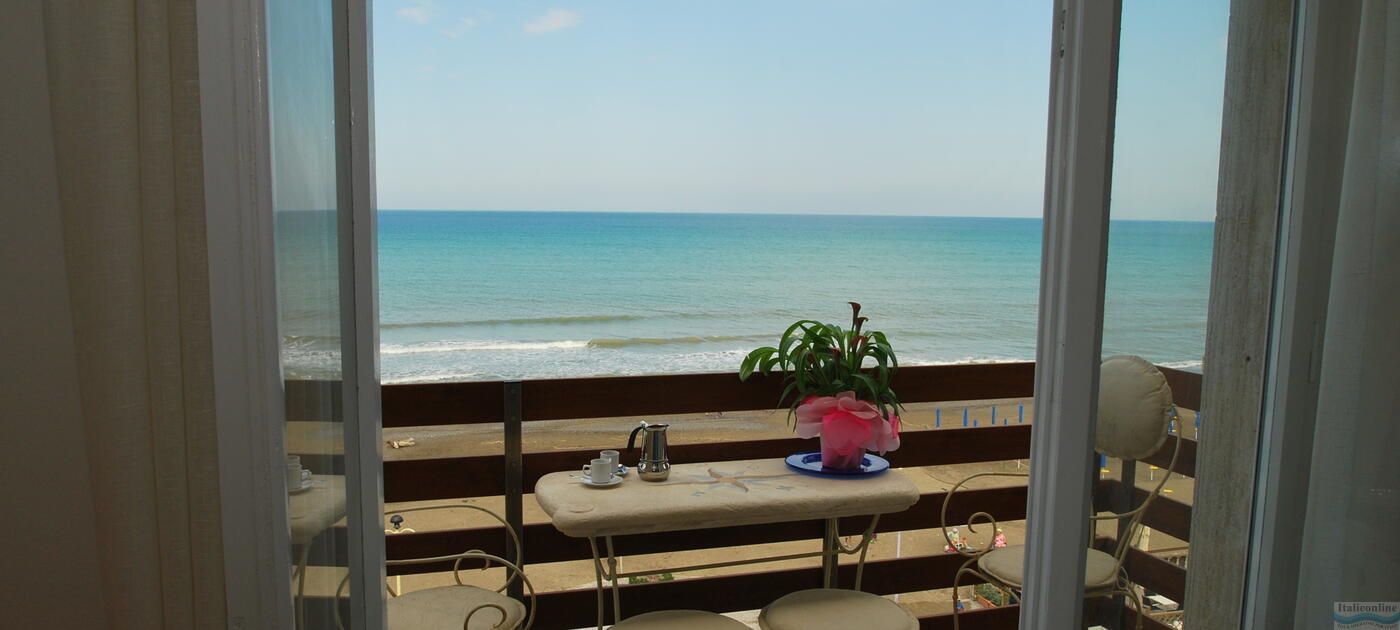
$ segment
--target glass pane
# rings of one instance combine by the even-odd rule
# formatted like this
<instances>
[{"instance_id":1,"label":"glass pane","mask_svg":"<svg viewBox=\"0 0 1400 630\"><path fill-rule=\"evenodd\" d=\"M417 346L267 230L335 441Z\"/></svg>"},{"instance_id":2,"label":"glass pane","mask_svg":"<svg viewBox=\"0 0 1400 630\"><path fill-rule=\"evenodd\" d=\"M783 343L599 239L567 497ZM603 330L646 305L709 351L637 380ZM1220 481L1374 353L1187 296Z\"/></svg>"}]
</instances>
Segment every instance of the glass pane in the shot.
<instances>
[{"instance_id":1,"label":"glass pane","mask_svg":"<svg viewBox=\"0 0 1400 630\"><path fill-rule=\"evenodd\" d=\"M268 2L268 59L279 322L286 393L286 431L288 510L293 548L292 587L298 628L335 629L337 592L348 572L344 547L334 543L345 526L346 498L341 407L342 353L338 223L341 214L337 199L331 2Z\"/></svg>"},{"instance_id":2,"label":"glass pane","mask_svg":"<svg viewBox=\"0 0 1400 630\"><path fill-rule=\"evenodd\" d=\"M1165 469L1178 446L1185 452L1193 451L1201 419L1197 413L1210 286L1229 1L1205 0L1175 3L1126 0L1123 6L1102 356L1134 355L1157 367L1172 391L1176 418L1160 448L1147 439L1147 447L1110 439L1108 423L1126 427L1153 413L1141 410L1125 411L1107 399L1147 401L1156 376L1135 377L1132 364L1118 358L1105 363L1102 381L1095 508L1104 512L1124 513L1146 500L1190 506L1195 484L1189 470L1167 476ZM1182 521L1165 518L1156 511L1140 522L1130 518L1098 520L1095 547L1110 556L1135 549L1148 555L1127 572L1134 598L1140 599L1151 617L1169 626L1180 623L1184 575L1152 564L1189 565L1189 536ZM1128 626L1111 600L1101 599L1085 621L1111 628ZM1133 436L1146 436L1161 425L1135 426ZM1131 497L1121 490L1133 486L1143 492Z\"/></svg>"}]
</instances>

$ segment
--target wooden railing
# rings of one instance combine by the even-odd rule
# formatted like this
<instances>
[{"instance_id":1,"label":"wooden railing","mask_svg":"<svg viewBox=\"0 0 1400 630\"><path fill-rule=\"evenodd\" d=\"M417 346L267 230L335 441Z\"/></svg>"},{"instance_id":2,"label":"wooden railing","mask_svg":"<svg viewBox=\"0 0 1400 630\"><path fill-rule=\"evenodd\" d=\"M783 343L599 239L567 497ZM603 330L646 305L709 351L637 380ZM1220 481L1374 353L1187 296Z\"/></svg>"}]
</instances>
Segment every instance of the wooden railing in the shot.
<instances>
[{"instance_id":1,"label":"wooden railing","mask_svg":"<svg viewBox=\"0 0 1400 630\"><path fill-rule=\"evenodd\" d=\"M504 422L509 435L511 422L770 409L781 391L778 377L757 377L741 384L733 373L524 381L392 385L383 387L383 426L395 427ZM596 454L596 449L391 461L383 465L386 503L511 494L510 488L529 490L544 473L574 468ZM819 568L773 570L621 587L621 599L629 615L671 608L707 609L721 612L759 608L790 591L820 585ZM1035 365L1027 363L902 367L893 384L907 404L1031 397ZM896 468L1026 459L1029 454L1031 424L905 432L900 450L887 455ZM618 538L618 553L626 555L727 547L822 538L821 523L814 521L671 533ZM872 561L867 565L863 590L883 594L950 588L960 555L937 552L898 559ZM507 535L502 527L475 527L390 536L386 542L390 559L451 554L470 548L499 554L507 551ZM811 447L806 440L791 438L672 446L672 461L721 461L782 456ZM596 602L591 589L540 593L535 629L552 630L590 626ZM1005 522L1025 518L1026 487L961 490L949 513L950 522L964 522L972 512L987 511ZM527 564L592 559L586 541L564 536L545 523L520 525ZM1185 570L1145 553L1133 552L1126 563L1136 583L1184 603ZM881 518L878 532L937 528L943 492L924 493L910 510ZM1190 506L1165 496L1158 498L1144 520L1148 526L1189 541ZM1179 407L1199 409L1200 374L1164 368ZM1015 627L1015 605L963 614L963 629ZM1194 476L1196 443L1186 439L1174 472ZM1109 507L1124 480L1105 480L1096 487L1096 504ZM921 618L921 628L952 628L949 614ZM846 519L839 523L842 535L859 535L865 519ZM441 571L447 567L417 565L392 567L390 573ZM1118 612L1091 600L1085 607L1098 620ZM1165 468L1169 453L1162 452L1146 461ZM849 568L842 567L842 582L850 584ZM298 396L289 382L288 400ZM334 538L343 546L343 529ZM1145 627L1166 627L1149 620Z\"/></svg>"}]
</instances>

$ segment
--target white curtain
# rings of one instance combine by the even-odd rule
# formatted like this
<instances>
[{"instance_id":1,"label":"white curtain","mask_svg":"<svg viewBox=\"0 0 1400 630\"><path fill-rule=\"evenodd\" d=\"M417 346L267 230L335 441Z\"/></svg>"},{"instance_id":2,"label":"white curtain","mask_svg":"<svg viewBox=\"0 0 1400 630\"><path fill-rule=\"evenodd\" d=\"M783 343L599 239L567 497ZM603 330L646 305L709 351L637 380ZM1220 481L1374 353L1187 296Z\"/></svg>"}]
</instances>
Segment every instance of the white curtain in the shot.
<instances>
[{"instance_id":1,"label":"white curtain","mask_svg":"<svg viewBox=\"0 0 1400 630\"><path fill-rule=\"evenodd\" d=\"M134 0L97 3L55 0L43 3L43 26L58 194L78 373L76 393L80 398L97 529L97 543L106 622L110 628L222 628L226 625L214 417L201 155L195 0Z\"/></svg>"},{"instance_id":2,"label":"white curtain","mask_svg":"<svg viewBox=\"0 0 1400 630\"><path fill-rule=\"evenodd\" d=\"M1329 300L1324 352L1321 364L1317 418L1295 622L1298 629L1332 627L1333 602L1394 602L1400 599L1400 428L1400 3L1395 0L1364 0L1356 28L1355 68Z\"/></svg>"}]
</instances>

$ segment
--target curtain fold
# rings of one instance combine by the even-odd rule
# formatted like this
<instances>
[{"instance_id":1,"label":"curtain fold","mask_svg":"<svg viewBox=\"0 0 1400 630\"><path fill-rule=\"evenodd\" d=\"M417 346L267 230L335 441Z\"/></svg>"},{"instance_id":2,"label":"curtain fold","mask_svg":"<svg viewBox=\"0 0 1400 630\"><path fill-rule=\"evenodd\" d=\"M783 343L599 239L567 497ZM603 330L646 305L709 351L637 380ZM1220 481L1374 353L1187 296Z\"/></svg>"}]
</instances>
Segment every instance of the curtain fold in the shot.
<instances>
[{"instance_id":1,"label":"curtain fold","mask_svg":"<svg viewBox=\"0 0 1400 630\"><path fill-rule=\"evenodd\" d=\"M1368 0L1362 3L1356 28L1355 68L1328 309L1325 343L1320 372L1318 409L1295 620L1296 628L1321 628L1332 620L1334 602L1394 602L1400 592L1400 472L1394 463L1396 444L1400 444L1400 393L1395 380L1400 374L1400 335L1395 330L1400 311L1400 1Z\"/></svg>"},{"instance_id":2,"label":"curtain fold","mask_svg":"<svg viewBox=\"0 0 1400 630\"><path fill-rule=\"evenodd\" d=\"M195 0L138 0L120 3L46 2L44 25L61 210L83 413L98 525L99 553L110 628L221 628L225 626L222 544L215 434L204 214Z\"/></svg>"}]
</instances>

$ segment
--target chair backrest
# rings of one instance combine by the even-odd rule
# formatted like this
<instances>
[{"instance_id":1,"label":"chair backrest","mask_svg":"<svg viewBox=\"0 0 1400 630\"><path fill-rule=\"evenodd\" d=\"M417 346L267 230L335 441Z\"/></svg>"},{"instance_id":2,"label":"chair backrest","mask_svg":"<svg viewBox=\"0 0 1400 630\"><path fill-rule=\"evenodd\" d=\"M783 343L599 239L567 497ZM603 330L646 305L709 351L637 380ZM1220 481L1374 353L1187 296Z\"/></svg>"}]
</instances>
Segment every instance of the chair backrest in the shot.
<instances>
[{"instance_id":1,"label":"chair backrest","mask_svg":"<svg viewBox=\"0 0 1400 630\"><path fill-rule=\"evenodd\" d=\"M1129 355L1118 355L1102 360L1095 448L1096 453L1124 460L1140 460L1157 452L1168 437L1170 424L1176 415L1172 392L1164 376L1155 366L1141 357Z\"/></svg>"},{"instance_id":2,"label":"chair backrest","mask_svg":"<svg viewBox=\"0 0 1400 630\"><path fill-rule=\"evenodd\" d=\"M1120 459L1126 466L1157 453L1171 434L1171 426L1178 418L1172 392L1164 375L1152 364L1139 356L1117 355L1103 360L1101 370L1095 452ZM1113 518L1130 518L1113 554L1120 570L1128 548L1140 529L1143 517L1153 500L1160 495L1175 466L1180 451L1181 437L1178 430L1170 463L1160 481L1138 506Z\"/></svg>"},{"instance_id":3,"label":"chair backrest","mask_svg":"<svg viewBox=\"0 0 1400 630\"><path fill-rule=\"evenodd\" d=\"M511 553L506 558L514 564L519 565L521 557L521 543L515 530L501 516L490 510L482 507L465 503L450 504L419 506L388 510L384 513L386 518L385 527L385 535L392 535L401 531L406 532L414 532L412 520L403 516L412 513L432 512L456 510L465 510L474 511L486 514L503 525L509 534L512 545ZM466 551L480 553L477 549ZM394 522L395 517L399 517L399 522Z\"/></svg>"},{"instance_id":4,"label":"chair backrest","mask_svg":"<svg viewBox=\"0 0 1400 630\"><path fill-rule=\"evenodd\" d=\"M529 630L532 626L536 611L536 596L532 583L525 574L520 564L522 547L519 536L506 520L491 510L470 504L444 504L393 509L385 512L385 536L416 531L411 520L402 516L405 514L447 510L467 510L480 512L488 515L505 526L513 544L512 557L507 559L478 550L471 550L442 556L392 560L385 561L387 566L442 563L451 562L454 579L458 585L464 585L460 575L462 563L469 560L484 562L482 569L493 563L506 568L506 580L495 592L504 592L515 580L520 580L529 599L528 614L519 630ZM485 608L495 608L504 617L505 611L495 604L482 604L468 612L464 623L464 627L476 612ZM347 574L342 580L336 592L338 599L348 583L351 575ZM344 629L337 605L334 609L337 628ZM385 584L391 597L399 596Z\"/></svg>"}]
</instances>

